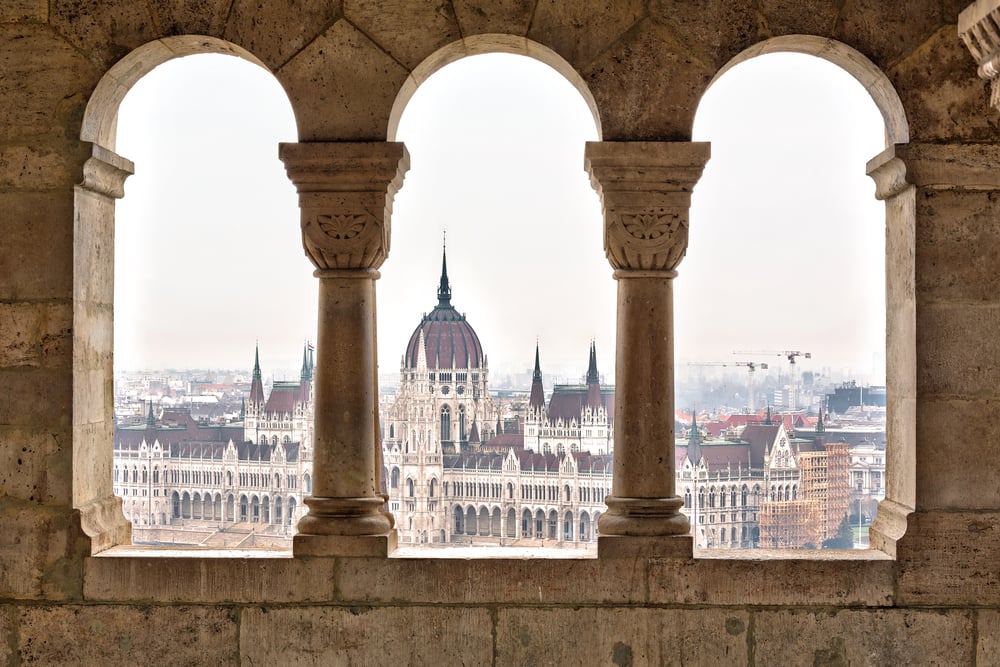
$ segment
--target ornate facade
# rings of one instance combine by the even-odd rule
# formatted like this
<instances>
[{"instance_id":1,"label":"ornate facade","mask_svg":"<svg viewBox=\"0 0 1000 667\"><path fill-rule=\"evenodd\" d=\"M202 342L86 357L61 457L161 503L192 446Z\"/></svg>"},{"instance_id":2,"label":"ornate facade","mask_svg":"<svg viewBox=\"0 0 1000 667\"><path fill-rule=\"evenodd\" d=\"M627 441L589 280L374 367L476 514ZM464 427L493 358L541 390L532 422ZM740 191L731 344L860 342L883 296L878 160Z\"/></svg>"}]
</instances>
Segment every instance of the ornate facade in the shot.
<instances>
[{"instance_id":1,"label":"ornate facade","mask_svg":"<svg viewBox=\"0 0 1000 667\"><path fill-rule=\"evenodd\" d=\"M135 542L200 544L212 546L286 546L303 511L303 498L312 492L311 432L313 420L312 379L313 363L311 345L305 348L299 382L275 382L266 399L258 356L256 352L250 393L242 423L208 425L197 423L186 409L165 410L157 420L151 403L145 424L116 426L114 457L114 492L123 498L123 510L133 525Z\"/></svg>"},{"instance_id":2,"label":"ornate facade","mask_svg":"<svg viewBox=\"0 0 1000 667\"><path fill-rule=\"evenodd\" d=\"M613 411L613 389L600 387L596 364L596 352L592 346L587 386L557 386L549 405L545 406L537 348L530 406L523 431L503 433L501 416L490 394L487 357L473 328L453 307L445 256L442 260L437 306L414 329L401 364L399 394L385 416L383 448L390 511L396 516L400 540L404 544L430 543L520 545L586 543L594 540L596 521L603 510L603 498L611 492L610 415Z\"/></svg>"}]
</instances>

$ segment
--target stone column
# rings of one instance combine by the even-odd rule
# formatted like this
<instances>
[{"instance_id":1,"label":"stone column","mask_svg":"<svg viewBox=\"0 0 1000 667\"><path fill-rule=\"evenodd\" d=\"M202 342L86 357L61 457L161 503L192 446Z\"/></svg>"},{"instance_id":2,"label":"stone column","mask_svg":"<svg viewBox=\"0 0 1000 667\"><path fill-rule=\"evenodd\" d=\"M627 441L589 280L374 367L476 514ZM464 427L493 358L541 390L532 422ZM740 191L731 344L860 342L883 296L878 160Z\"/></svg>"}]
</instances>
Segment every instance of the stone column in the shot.
<instances>
[{"instance_id":1,"label":"stone column","mask_svg":"<svg viewBox=\"0 0 1000 667\"><path fill-rule=\"evenodd\" d=\"M598 519L600 557L654 556L691 558L693 549L688 520L680 511L684 501L675 494L673 314L672 284L687 247L690 195L710 155L709 143L667 142L594 143L587 143L584 164L601 199L604 215L605 251L618 283L613 493L606 500L609 510Z\"/></svg>"},{"instance_id":2,"label":"stone column","mask_svg":"<svg viewBox=\"0 0 1000 667\"><path fill-rule=\"evenodd\" d=\"M299 522L292 549L296 555L327 556L387 556L396 546L393 516L387 512L379 481L376 333L375 328L375 280L389 250L391 204L408 168L408 155L402 143L361 143L317 142L281 144L279 154L299 194L303 245L319 279L318 335L316 348L313 495L303 500L310 510Z\"/></svg>"}]
</instances>

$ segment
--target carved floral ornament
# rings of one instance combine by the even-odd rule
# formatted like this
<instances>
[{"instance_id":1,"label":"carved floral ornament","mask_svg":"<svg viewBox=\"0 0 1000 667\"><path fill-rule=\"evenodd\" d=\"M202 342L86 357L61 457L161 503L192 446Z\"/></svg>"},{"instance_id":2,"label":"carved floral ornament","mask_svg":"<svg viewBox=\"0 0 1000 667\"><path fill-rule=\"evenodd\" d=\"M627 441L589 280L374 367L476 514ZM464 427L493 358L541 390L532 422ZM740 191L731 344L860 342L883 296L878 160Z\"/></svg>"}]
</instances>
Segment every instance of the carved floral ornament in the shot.
<instances>
[{"instance_id":1,"label":"carved floral ornament","mask_svg":"<svg viewBox=\"0 0 1000 667\"><path fill-rule=\"evenodd\" d=\"M374 269L379 267L386 257L387 243L383 233L383 226L375 216L368 212L336 213L320 210L308 211L304 209L302 213L302 224L303 244L307 255L318 269Z\"/></svg>"},{"instance_id":2,"label":"carved floral ornament","mask_svg":"<svg viewBox=\"0 0 1000 667\"><path fill-rule=\"evenodd\" d=\"M688 219L680 211L663 208L652 208L638 211L623 211L606 216L605 248L609 261L615 269L630 270L656 270L673 271L685 255L688 241Z\"/></svg>"}]
</instances>

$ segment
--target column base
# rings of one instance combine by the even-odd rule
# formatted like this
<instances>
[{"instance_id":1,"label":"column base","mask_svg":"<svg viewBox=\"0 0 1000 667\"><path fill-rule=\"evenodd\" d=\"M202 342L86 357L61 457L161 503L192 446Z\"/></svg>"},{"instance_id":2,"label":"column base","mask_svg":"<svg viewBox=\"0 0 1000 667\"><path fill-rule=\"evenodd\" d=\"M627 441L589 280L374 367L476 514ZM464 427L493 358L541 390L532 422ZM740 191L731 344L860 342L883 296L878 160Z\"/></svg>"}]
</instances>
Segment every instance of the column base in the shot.
<instances>
[{"instance_id":1,"label":"column base","mask_svg":"<svg viewBox=\"0 0 1000 667\"><path fill-rule=\"evenodd\" d=\"M298 534L293 537L293 555L297 557L301 556L314 557L331 557L386 558L396 549L398 541L397 532L394 528L381 535L318 535Z\"/></svg>"},{"instance_id":2,"label":"column base","mask_svg":"<svg viewBox=\"0 0 1000 667\"><path fill-rule=\"evenodd\" d=\"M680 497L658 498L630 498L614 496L608 496L605 500L609 510L599 518L598 525L601 536L646 536L650 537L687 535L691 532L688 518L680 510L684 502Z\"/></svg>"},{"instance_id":3,"label":"column base","mask_svg":"<svg viewBox=\"0 0 1000 667\"><path fill-rule=\"evenodd\" d=\"M380 496L362 497L326 497L308 496L302 500L309 508L309 512L298 522L298 533L303 535L334 536L375 536L387 534L394 528L394 517L383 509L385 502Z\"/></svg>"},{"instance_id":4,"label":"column base","mask_svg":"<svg viewBox=\"0 0 1000 667\"><path fill-rule=\"evenodd\" d=\"M693 559L693 537L688 535L651 536L606 535L598 535L598 558L605 559L662 558L667 559Z\"/></svg>"}]
</instances>

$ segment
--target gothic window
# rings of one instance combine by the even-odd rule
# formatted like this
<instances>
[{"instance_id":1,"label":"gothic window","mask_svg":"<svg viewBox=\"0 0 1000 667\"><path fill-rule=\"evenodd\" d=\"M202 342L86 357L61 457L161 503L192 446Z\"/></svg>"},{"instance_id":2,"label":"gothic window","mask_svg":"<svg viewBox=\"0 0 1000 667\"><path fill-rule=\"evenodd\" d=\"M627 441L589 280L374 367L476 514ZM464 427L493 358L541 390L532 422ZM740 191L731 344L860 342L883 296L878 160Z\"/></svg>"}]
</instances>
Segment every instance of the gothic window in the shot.
<instances>
[{"instance_id":1,"label":"gothic window","mask_svg":"<svg viewBox=\"0 0 1000 667\"><path fill-rule=\"evenodd\" d=\"M459 406L459 439L464 442L467 438L466 433L466 419L465 406Z\"/></svg>"},{"instance_id":2,"label":"gothic window","mask_svg":"<svg viewBox=\"0 0 1000 667\"><path fill-rule=\"evenodd\" d=\"M440 429L442 441L451 441L451 412L448 405L442 407L440 415L441 428Z\"/></svg>"},{"instance_id":3,"label":"gothic window","mask_svg":"<svg viewBox=\"0 0 1000 667\"><path fill-rule=\"evenodd\" d=\"M432 478L430 482L429 489L429 497L432 498L436 496L437 480Z\"/></svg>"},{"instance_id":4,"label":"gothic window","mask_svg":"<svg viewBox=\"0 0 1000 667\"><path fill-rule=\"evenodd\" d=\"M735 486L731 487L730 501L730 505L734 507L737 505L737 490Z\"/></svg>"},{"instance_id":5,"label":"gothic window","mask_svg":"<svg viewBox=\"0 0 1000 667\"><path fill-rule=\"evenodd\" d=\"M686 489L684 496L684 508L691 508L691 502L692 498L690 489Z\"/></svg>"},{"instance_id":6,"label":"gothic window","mask_svg":"<svg viewBox=\"0 0 1000 667\"><path fill-rule=\"evenodd\" d=\"M400 472L399 468L395 467L391 469L390 478L390 488L394 489L398 488L400 479Z\"/></svg>"},{"instance_id":7,"label":"gothic window","mask_svg":"<svg viewBox=\"0 0 1000 667\"><path fill-rule=\"evenodd\" d=\"M748 496L748 487L745 485L743 485L741 491L741 503L743 506L747 506Z\"/></svg>"},{"instance_id":8,"label":"gothic window","mask_svg":"<svg viewBox=\"0 0 1000 667\"><path fill-rule=\"evenodd\" d=\"M412 479L408 478L406 481L406 487L407 497L414 497L414 483Z\"/></svg>"}]
</instances>

